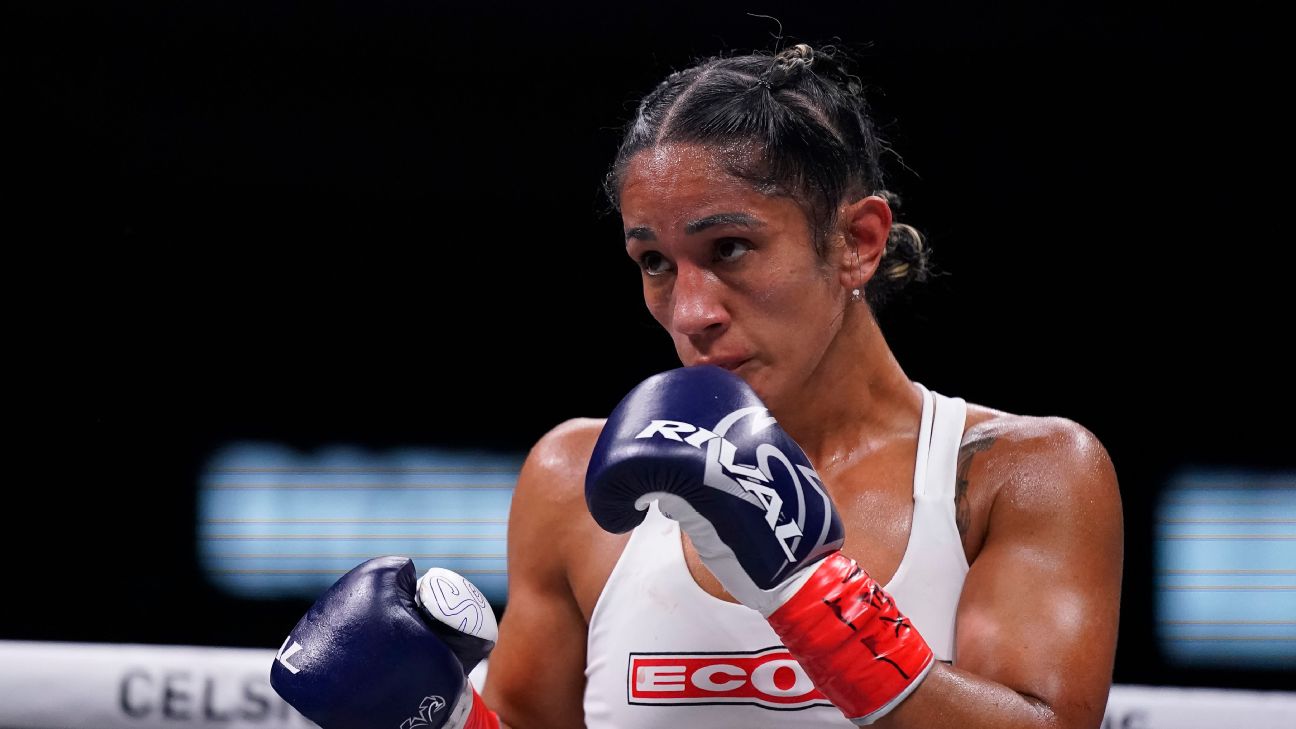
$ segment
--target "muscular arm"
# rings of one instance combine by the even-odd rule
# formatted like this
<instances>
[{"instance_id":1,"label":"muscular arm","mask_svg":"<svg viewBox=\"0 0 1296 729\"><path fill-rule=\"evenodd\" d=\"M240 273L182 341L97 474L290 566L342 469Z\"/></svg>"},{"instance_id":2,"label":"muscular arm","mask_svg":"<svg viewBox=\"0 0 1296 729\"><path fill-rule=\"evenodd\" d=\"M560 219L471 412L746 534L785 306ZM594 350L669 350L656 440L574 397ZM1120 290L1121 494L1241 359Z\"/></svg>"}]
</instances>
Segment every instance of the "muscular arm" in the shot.
<instances>
[{"instance_id":1,"label":"muscular arm","mask_svg":"<svg viewBox=\"0 0 1296 729\"><path fill-rule=\"evenodd\" d=\"M939 664L908 700L877 724L881 727L933 729L937 727L1010 727L1095 728L1100 725L1110 687L1116 641L1123 548L1121 509L1115 474L1105 450L1090 433L1072 422L1058 419L1029 419L1026 427L1010 427L973 458L970 478L999 482L991 507L984 542L966 578L957 617L956 667Z\"/></svg>"},{"instance_id":2,"label":"muscular arm","mask_svg":"<svg viewBox=\"0 0 1296 729\"><path fill-rule=\"evenodd\" d=\"M572 591L568 571L568 555L578 548L583 530L575 522L583 520L593 525L583 500L583 476L588 455L598 432L597 421L572 421L552 430L533 448L522 468L511 506L508 535L509 598L500 627L499 639L489 663L484 699L506 725L520 729L568 728L583 726L583 693L587 626Z\"/></svg>"}]
</instances>

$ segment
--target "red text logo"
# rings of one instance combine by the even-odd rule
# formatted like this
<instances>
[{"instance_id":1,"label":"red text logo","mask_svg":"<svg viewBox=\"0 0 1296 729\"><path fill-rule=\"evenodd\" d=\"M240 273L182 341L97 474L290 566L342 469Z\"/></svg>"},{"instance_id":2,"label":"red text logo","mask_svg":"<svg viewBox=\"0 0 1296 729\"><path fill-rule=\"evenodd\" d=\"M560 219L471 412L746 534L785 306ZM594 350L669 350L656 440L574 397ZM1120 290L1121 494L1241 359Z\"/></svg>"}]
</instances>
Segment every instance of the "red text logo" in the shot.
<instances>
[{"instance_id":1,"label":"red text logo","mask_svg":"<svg viewBox=\"0 0 1296 729\"><path fill-rule=\"evenodd\" d=\"M750 704L775 709L800 709L812 706L831 706L827 699L813 684L804 669L782 646L749 653L717 654L680 654L632 653L629 658L628 701L632 704Z\"/></svg>"}]
</instances>

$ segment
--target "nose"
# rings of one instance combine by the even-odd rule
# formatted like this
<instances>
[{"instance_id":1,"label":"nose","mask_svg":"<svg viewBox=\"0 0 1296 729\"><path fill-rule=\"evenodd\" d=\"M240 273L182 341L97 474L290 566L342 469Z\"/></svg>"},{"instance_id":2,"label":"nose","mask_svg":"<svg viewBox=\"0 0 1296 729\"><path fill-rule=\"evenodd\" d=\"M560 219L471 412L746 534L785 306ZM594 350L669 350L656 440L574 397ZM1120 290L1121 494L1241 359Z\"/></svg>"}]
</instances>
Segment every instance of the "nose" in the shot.
<instances>
[{"instance_id":1,"label":"nose","mask_svg":"<svg viewBox=\"0 0 1296 729\"><path fill-rule=\"evenodd\" d=\"M730 315L722 300L724 289L723 283L710 271L685 263L678 266L672 292L672 314L671 327L676 333L687 337L696 343L700 339L710 339L718 336L726 330L730 322Z\"/></svg>"}]
</instances>

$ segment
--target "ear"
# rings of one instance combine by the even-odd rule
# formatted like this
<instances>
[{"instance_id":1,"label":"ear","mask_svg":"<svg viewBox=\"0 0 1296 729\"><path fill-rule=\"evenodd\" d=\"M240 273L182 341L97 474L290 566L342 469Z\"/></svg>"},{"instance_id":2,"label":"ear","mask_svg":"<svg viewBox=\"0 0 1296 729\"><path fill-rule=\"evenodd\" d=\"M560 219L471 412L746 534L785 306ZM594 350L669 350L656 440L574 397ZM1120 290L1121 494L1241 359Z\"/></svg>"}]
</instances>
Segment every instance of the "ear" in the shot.
<instances>
[{"instance_id":1,"label":"ear","mask_svg":"<svg viewBox=\"0 0 1296 729\"><path fill-rule=\"evenodd\" d=\"M884 199L874 194L843 206L839 215L844 241L844 249L839 265L841 283L847 290L862 289L875 273L885 252L886 244L892 225L892 212Z\"/></svg>"}]
</instances>

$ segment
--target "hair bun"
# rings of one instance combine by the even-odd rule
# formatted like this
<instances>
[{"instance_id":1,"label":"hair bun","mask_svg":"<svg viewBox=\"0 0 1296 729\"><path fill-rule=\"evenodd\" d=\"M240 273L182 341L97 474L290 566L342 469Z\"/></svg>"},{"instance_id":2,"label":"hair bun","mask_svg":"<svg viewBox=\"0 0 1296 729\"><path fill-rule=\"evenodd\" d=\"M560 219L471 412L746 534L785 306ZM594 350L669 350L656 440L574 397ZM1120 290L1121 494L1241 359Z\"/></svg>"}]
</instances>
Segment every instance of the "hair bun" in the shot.
<instances>
[{"instance_id":1,"label":"hair bun","mask_svg":"<svg viewBox=\"0 0 1296 729\"><path fill-rule=\"evenodd\" d=\"M806 43L801 43L792 46L778 53L775 59L788 61L797 60L802 60L808 63L812 63L815 57L814 49Z\"/></svg>"},{"instance_id":2,"label":"hair bun","mask_svg":"<svg viewBox=\"0 0 1296 729\"><path fill-rule=\"evenodd\" d=\"M777 88L785 84L813 66L815 58L815 51L808 44L797 44L776 54L769 70L765 75L765 79L772 88Z\"/></svg>"},{"instance_id":3,"label":"hair bun","mask_svg":"<svg viewBox=\"0 0 1296 729\"><path fill-rule=\"evenodd\" d=\"M769 69L760 77L760 84L773 90L793 82L804 73L811 71L821 79L835 83L851 95L862 96L863 85L859 78L850 73L844 64L836 56L839 50L834 46L826 46L817 52L807 44L801 43L788 48L775 55Z\"/></svg>"}]
</instances>

